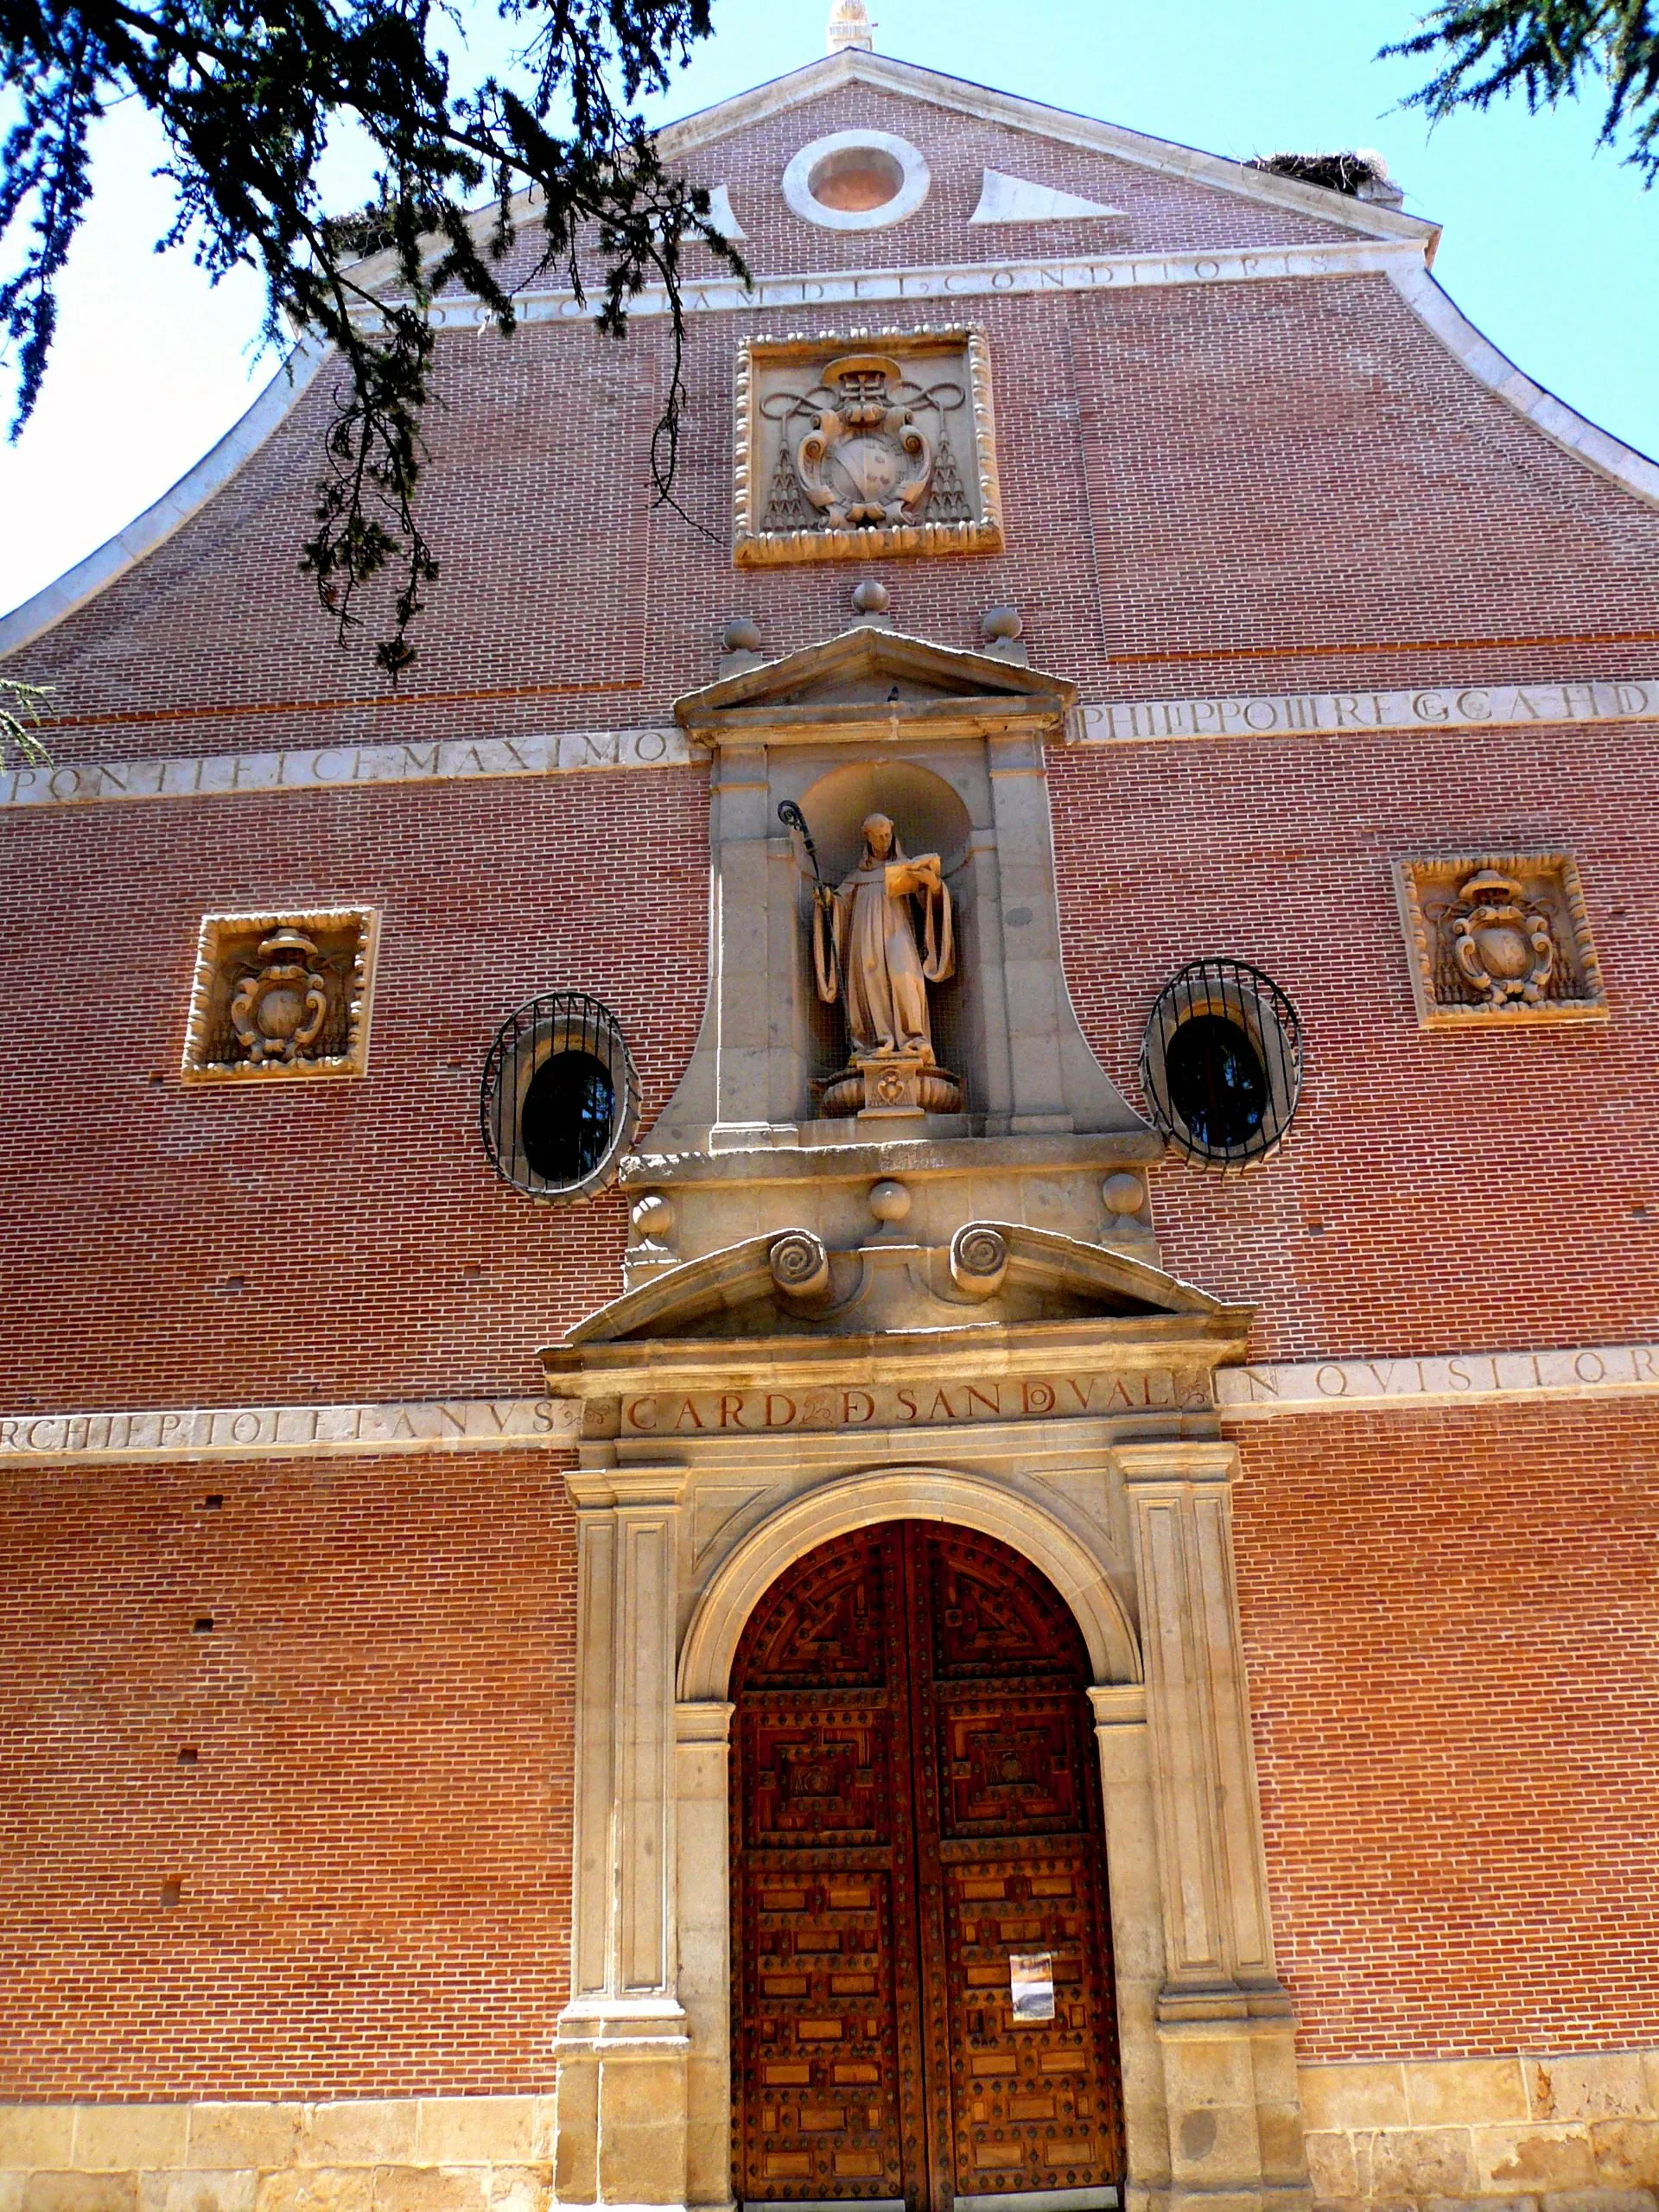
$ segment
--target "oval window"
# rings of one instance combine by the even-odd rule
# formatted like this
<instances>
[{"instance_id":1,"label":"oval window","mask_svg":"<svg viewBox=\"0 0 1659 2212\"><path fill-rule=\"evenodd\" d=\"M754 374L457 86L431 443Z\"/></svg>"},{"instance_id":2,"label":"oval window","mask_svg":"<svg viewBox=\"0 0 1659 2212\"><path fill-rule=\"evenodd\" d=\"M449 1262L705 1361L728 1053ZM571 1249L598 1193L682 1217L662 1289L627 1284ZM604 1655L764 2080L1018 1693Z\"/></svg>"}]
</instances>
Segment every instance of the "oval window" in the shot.
<instances>
[{"instance_id":1,"label":"oval window","mask_svg":"<svg viewBox=\"0 0 1659 2212\"><path fill-rule=\"evenodd\" d=\"M480 1128L486 1152L501 1179L534 1198L570 1204L594 1195L613 1181L639 1122L639 1083L619 1024L610 1010L585 993L559 990L521 1007L498 1032L486 1061L480 1094Z\"/></svg>"},{"instance_id":2,"label":"oval window","mask_svg":"<svg viewBox=\"0 0 1659 2212\"><path fill-rule=\"evenodd\" d=\"M931 175L925 158L912 143L893 134L873 130L849 130L830 134L800 149L787 164L781 181L785 202L795 215L822 228L852 232L882 228L904 220L921 206L930 190Z\"/></svg>"},{"instance_id":3,"label":"oval window","mask_svg":"<svg viewBox=\"0 0 1659 2212\"><path fill-rule=\"evenodd\" d=\"M520 1143L531 1173L553 1182L568 1185L584 1180L601 1161L609 1144L614 1117L615 1091L607 1066L590 1052L569 1050L553 1052L541 1063L526 1090L520 1112Z\"/></svg>"},{"instance_id":4,"label":"oval window","mask_svg":"<svg viewBox=\"0 0 1659 2212\"><path fill-rule=\"evenodd\" d=\"M1188 964L1166 984L1154 1004L1142 1039L1140 1076L1153 1119L1168 1141L1194 1164L1225 1169L1249 1166L1268 1158L1285 1140L1300 1097L1301 1052L1299 1018L1290 999L1266 975L1240 961L1214 957Z\"/></svg>"},{"instance_id":5,"label":"oval window","mask_svg":"<svg viewBox=\"0 0 1659 2212\"><path fill-rule=\"evenodd\" d=\"M1268 1106L1268 1086L1262 1059L1249 1035L1239 1023L1222 1014L1205 1013L1177 1027L1166 1049L1165 1071L1170 1104L1198 1142L1208 1149L1225 1149L1246 1146L1261 1128Z\"/></svg>"}]
</instances>

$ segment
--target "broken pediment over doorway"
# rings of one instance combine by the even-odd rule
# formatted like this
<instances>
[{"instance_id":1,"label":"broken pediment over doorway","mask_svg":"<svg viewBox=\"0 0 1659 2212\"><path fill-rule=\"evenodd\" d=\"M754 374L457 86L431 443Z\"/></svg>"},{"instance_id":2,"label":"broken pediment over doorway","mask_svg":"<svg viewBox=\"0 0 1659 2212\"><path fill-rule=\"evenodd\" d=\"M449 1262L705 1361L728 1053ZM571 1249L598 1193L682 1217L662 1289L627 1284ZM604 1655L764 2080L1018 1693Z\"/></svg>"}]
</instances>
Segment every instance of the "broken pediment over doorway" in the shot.
<instances>
[{"instance_id":1,"label":"broken pediment over doorway","mask_svg":"<svg viewBox=\"0 0 1659 2212\"><path fill-rule=\"evenodd\" d=\"M1014 1223L966 1222L944 1243L930 1244L880 1221L855 1247L835 1248L802 1227L765 1232L653 1277L600 1310L542 1355L550 1394L588 1402L585 1435L656 1433L664 1402L681 1403L688 1428L737 1431L871 1425L898 1429L969 1421L1213 1413L1213 1369L1241 1356L1252 1311L1213 1299L1142 1257Z\"/></svg>"}]
</instances>

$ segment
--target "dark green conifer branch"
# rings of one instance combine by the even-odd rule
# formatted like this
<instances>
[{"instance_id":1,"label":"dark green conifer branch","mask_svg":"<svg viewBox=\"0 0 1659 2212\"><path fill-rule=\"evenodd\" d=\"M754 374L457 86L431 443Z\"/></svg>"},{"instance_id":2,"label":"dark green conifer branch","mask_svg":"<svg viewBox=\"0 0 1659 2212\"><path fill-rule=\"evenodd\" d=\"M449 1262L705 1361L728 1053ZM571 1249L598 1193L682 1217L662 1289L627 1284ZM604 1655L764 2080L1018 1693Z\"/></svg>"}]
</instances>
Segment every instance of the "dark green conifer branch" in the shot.
<instances>
[{"instance_id":1,"label":"dark green conifer branch","mask_svg":"<svg viewBox=\"0 0 1659 2212\"><path fill-rule=\"evenodd\" d=\"M1601 143L1627 143L1624 158L1641 171L1649 187L1659 175L1659 23L1648 0L1447 0L1424 16L1417 35L1382 49L1385 56L1432 56L1442 66L1409 100L1438 122L1462 107L1483 111L1495 99L1521 91L1532 111L1555 105L1599 79L1605 99Z\"/></svg>"},{"instance_id":2,"label":"dark green conifer branch","mask_svg":"<svg viewBox=\"0 0 1659 2212\"><path fill-rule=\"evenodd\" d=\"M374 657L392 677L415 657L409 633L439 567L416 517L434 346L429 307L450 285L475 296L505 336L516 321L500 267L514 242L513 196L532 188L542 249L526 284L556 270L582 299L594 289L598 327L620 336L631 301L652 283L668 292L674 361L650 461L658 496L671 499L684 400L680 275L683 242L698 238L739 276L742 259L709 222L708 195L666 173L636 107L709 30L709 0L499 0L499 14L524 32L519 87L494 76L458 92L436 33L461 18L424 0L0 0L0 61L16 117L0 148L0 243L16 251L0 285L0 319L17 372L14 436L37 402L56 327L56 285L91 191L91 130L112 101L136 94L161 122L179 212L163 245L188 243L213 278L240 264L259 268L266 285L266 340L300 327L331 343L341 359L312 532L301 557L343 645L359 625L355 594L385 570L397 579L391 623ZM330 131L346 122L365 132L377 156L378 203L359 217L331 218L322 205L317 173Z\"/></svg>"}]
</instances>

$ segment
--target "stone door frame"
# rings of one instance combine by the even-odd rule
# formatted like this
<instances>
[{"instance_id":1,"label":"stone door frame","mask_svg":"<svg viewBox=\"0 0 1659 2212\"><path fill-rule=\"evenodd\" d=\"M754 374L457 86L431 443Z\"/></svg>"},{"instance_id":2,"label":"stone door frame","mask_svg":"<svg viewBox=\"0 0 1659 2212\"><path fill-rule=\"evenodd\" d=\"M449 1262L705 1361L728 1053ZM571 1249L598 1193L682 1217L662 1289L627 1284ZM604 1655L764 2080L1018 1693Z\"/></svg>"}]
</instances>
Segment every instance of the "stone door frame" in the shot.
<instances>
[{"instance_id":1,"label":"stone door frame","mask_svg":"<svg viewBox=\"0 0 1659 2212\"><path fill-rule=\"evenodd\" d=\"M730 1958L728 1782L730 1668L749 1611L779 1574L807 1552L859 1526L913 1517L950 1522L999 1537L1047 1575L1077 1618L1090 1656L1104 1818L1131 2212L1235 2212L1308 2204L1290 2008L1274 1973L1232 1561L1230 1494L1237 1453L1213 1438L1128 1440L1103 1421L976 1432L954 1463L918 1439L834 1432L816 1438L688 1439L671 1465L601 1443L569 1481L578 1508L577 1743L571 1999L558 2024L555 2186L560 2203L728 2208L730 2198ZM1099 1508L1075 1510L1052 1468L1090 1467Z\"/></svg>"}]
</instances>

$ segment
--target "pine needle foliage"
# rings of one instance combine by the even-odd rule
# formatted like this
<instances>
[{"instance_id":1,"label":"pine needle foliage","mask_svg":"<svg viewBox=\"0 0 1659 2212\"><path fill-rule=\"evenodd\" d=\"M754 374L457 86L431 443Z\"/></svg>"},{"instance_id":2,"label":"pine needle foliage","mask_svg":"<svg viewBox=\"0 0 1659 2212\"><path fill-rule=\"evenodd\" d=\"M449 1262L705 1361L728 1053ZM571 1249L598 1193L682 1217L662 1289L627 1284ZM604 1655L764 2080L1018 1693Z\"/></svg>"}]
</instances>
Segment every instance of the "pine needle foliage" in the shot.
<instances>
[{"instance_id":1,"label":"pine needle foliage","mask_svg":"<svg viewBox=\"0 0 1659 2212\"><path fill-rule=\"evenodd\" d=\"M0 677L0 764L13 752L31 766L47 765L51 758L44 743L35 734L35 728L43 720L42 707L50 688L31 685L13 678Z\"/></svg>"},{"instance_id":2,"label":"pine needle foliage","mask_svg":"<svg viewBox=\"0 0 1659 2212\"><path fill-rule=\"evenodd\" d=\"M336 347L340 363L310 536L300 557L342 647L360 626L356 595L384 571L396 587L390 620L373 656L391 679L416 657L410 633L439 568L416 512L435 346L429 308L447 285L475 296L504 336L516 323L501 265L515 242L512 198L530 188L541 256L523 284L556 276L592 307L601 332L624 334L631 301L652 283L666 289L672 357L650 463L657 496L671 501L683 405L681 267L684 243L699 239L740 276L743 262L709 220L709 196L666 172L637 108L709 32L709 0L499 0L499 13L523 43L512 69L458 87L440 37L466 31L458 7L427 0L0 0L0 72L10 122L0 151L0 321L16 377L16 437L38 399L57 327L57 282L92 194L91 137L110 105L136 96L161 123L178 213L161 247L188 245L214 280L240 264L257 268L265 282L267 341L302 329ZM375 159L378 202L358 217L329 218L318 171L330 135L346 125L365 134Z\"/></svg>"},{"instance_id":3,"label":"pine needle foliage","mask_svg":"<svg viewBox=\"0 0 1659 2212\"><path fill-rule=\"evenodd\" d=\"M1382 49L1386 56L1433 57L1442 66L1408 101L1438 122L1461 108L1484 110L1497 99L1521 92L1532 111L1554 106L1599 82L1605 104L1600 143L1625 143L1624 159L1642 172L1648 187L1659 176L1659 17L1647 0L1447 0L1422 17L1417 35Z\"/></svg>"}]
</instances>

